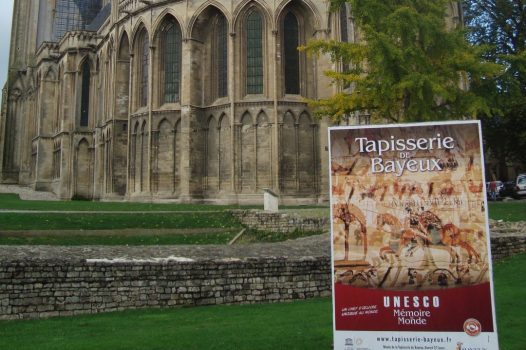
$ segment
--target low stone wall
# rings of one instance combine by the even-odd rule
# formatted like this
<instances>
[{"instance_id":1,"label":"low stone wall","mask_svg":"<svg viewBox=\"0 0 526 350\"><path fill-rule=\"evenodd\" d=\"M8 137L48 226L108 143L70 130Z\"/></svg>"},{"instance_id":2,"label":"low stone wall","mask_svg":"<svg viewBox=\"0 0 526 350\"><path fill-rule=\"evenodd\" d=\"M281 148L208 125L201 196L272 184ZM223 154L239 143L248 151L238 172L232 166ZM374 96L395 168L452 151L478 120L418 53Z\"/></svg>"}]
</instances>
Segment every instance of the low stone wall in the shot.
<instances>
[{"instance_id":1,"label":"low stone wall","mask_svg":"<svg viewBox=\"0 0 526 350\"><path fill-rule=\"evenodd\" d=\"M250 228L262 231L279 232L285 233L297 230L304 231L316 231L320 232L329 230L330 226L330 222L328 217L321 217L317 218L311 217L303 217L291 214L276 212L266 212L259 210L231 210L232 214L244 225Z\"/></svg>"},{"instance_id":2,"label":"low stone wall","mask_svg":"<svg viewBox=\"0 0 526 350\"><path fill-rule=\"evenodd\" d=\"M141 308L160 308L181 306L244 303L277 302L331 295L330 259L329 254L330 240L327 234L298 240L268 245L193 247L135 247L118 248L88 247L68 248L46 247L6 247L0 257L0 319L22 319L85 314ZM505 223L491 222L491 242L494 261L515 254L526 252L526 223ZM106 259L117 256L125 256L120 259ZM154 260L151 256L164 256Z\"/></svg>"},{"instance_id":3,"label":"low stone wall","mask_svg":"<svg viewBox=\"0 0 526 350\"><path fill-rule=\"evenodd\" d=\"M493 260L498 261L510 256L522 253L526 253L526 235L521 236L508 236L496 237L491 239L491 244L492 256Z\"/></svg>"},{"instance_id":4,"label":"low stone wall","mask_svg":"<svg viewBox=\"0 0 526 350\"><path fill-rule=\"evenodd\" d=\"M250 228L264 231L279 232L291 232L295 230L310 231L327 231L331 228L329 219L324 217L315 218L311 218L302 217L285 213L278 213L266 212L259 210L233 210L232 213L242 224ZM517 254L526 253L526 222L507 222L490 220L490 223L492 255L494 260L499 260Z\"/></svg>"},{"instance_id":5,"label":"low stone wall","mask_svg":"<svg viewBox=\"0 0 526 350\"><path fill-rule=\"evenodd\" d=\"M491 247L492 255L494 260L500 260L510 256L522 253L526 253L526 222L516 222L490 221L491 241Z\"/></svg>"},{"instance_id":6,"label":"low stone wall","mask_svg":"<svg viewBox=\"0 0 526 350\"><path fill-rule=\"evenodd\" d=\"M43 260L4 261L0 263L0 319L21 319L86 314L140 308L156 308L195 305L273 302L324 296L329 296L331 292L330 261L329 257L292 259L278 258L229 259L212 261L153 260L133 261L86 260L82 261Z\"/></svg>"}]
</instances>

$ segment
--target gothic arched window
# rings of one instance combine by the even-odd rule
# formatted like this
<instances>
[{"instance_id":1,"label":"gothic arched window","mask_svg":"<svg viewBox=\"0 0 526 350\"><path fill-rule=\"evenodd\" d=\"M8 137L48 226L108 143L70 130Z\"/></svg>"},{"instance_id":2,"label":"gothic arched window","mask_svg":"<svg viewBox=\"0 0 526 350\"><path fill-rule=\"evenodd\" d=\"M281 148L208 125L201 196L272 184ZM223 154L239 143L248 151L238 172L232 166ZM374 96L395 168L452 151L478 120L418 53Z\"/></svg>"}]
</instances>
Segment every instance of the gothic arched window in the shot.
<instances>
[{"instance_id":1,"label":"gothic arched window","mask_svg":"<svg viewBox=\"0 0 526 350\"><path fill-rule=\"evenodd\" d=\"M164 97L163 102L168 103L172 103L180 101L181 64L182 58L182 47L181 49L182 36L180 28L174 20L168 22L163 29L162 38L163 57L164 79Z\"/></svg>"},{"instance_id":2,"label":"gothic arched window","mask_svg":"<svg viewBox=\"0 0 526 350\"><path fill-rule=\"evenodd\" d=\"M81 102L80 125L82 127L87 127L89 122L90 87L91 73L90 62L87 60L82 64L81 71L81 85L82 83L81 90Z\"/></svg>"},{"instance_id":3,"label":"gothic arched window","mask_svg":"<svg viewBox=\"0 0 526 350\"><path fill-rule=\"evenodd\" d=\"M246 90L247 94L263 94L263 19L258 10L253 10L248 16L246 25L247 29L246 72Z\"/></svg>"},{"instance_id":4,"label":"gothic arched window","mask_svg":"<svg viewBox=\"0 0 526 350\"><path fill-rule=\"evenodd\" d=\"M340 33L341 37L340 38L342 42L349 42L348 18L347 9L347 5L348 4L344 3L340 6Z\"/></svg>"},{"instance_id":5,"label":"gothic arched window","mask_svg":"<svg viewBox=\"0 0 526 350\"><path fill-rule=\"evenodd\" d=\"M285 79L285 94L300 94L300 64L298 48L299 44L299 25L296 17L291 11L284 17L284 27L283 31L284 39L284 61L285 67L284 71Z\"/></svg>"},{"instance_id":6,"label":"gothic arched window","mask_svg":"<svg viewBox=\"0 0 526 350\"><path fill-rule=\"evenodd\" d=\"M148 33L144 29L142 33L141 32L139 51L139 68L140 72L139 77L139 106L143 107L147 106L148 102L148 97L149 91L148 87L149 83L149 44Z\"/></svg>"},{"instance_id":7,"label":"gothic arched window","mask_svg":"<svg viewBox=\"0 0 526 350\"><path fill-rule=\"evenodd\" d=\"M226 20L224 16L218 16L215 28L215 33L216 37L215 42L216 45L215 50L215 67L214 67L217 72L217 97L224 97L228 95L228 68L227 37L227 24Z\"/></svg>"},{"instance_id":8,"label":"gothic arched window","mask_svg":"<svg viewBox=\"0 0 526 350\"><path fill-rule=\"evenodd\" d=\"M351 42L351 37L354 42L352 24L350 20L348 4L344 3L340 7L339 15L340 25L340 41L345 43ZM350 69L350 64L347 62L342 62L342 72L348 72ZM351 84L347 83L344 86L344 88L349 88Z\"/></svg>"}]
</instances>

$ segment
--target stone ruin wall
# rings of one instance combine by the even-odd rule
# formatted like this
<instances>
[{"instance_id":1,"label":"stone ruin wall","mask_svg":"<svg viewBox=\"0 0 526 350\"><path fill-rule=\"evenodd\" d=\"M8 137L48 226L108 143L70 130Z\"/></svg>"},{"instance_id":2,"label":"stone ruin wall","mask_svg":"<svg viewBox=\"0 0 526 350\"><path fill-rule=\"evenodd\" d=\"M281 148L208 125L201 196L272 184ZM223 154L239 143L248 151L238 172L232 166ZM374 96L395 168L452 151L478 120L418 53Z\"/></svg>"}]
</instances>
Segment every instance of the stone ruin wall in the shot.
<instances>
[{"instance_id":1,"label":"stone ruin wall","mask_svg":"<svg viewBox=\"0 0 526 350\"><path fill-rule=\"evenodd\" d=\"M326 297L331 295L330 257L290 259L259 258L240 260L192 261L171 260L157 261L95 261L87 260L72 262L59 259L46 261L29 259L20 261L0 262L0 320L40 318L86 314L142 308L159 308L224 304L245 304L289 301L317 297Z\"/></svg>"},{"instance_id":2,"label":"stone ruin wall","mask_svg":"<svg viewBox=\"0 0 526 350\"><path fill-rule=\"evenodd\" d=\"M258 210L232 210L230 213L244 225L252 229L263 231L286 233L296 231L306 231L310 232L314 231L325 232L329 232L330 228L330 222L328 217L313 218L311 217L301 217L296 215L276 212L265 212Z\"/></svg>"},{"instance_id":3,"label":"stone ruin wall","mask_svg":"<svg viewBox=\"0 0 526 350\"><path fill-rule=\"evenodd\" d=\"M221 304L243 304L287 301L317 297L329 297L331 292L330 256L288 259L284 258L260 258L205 260L176 259L128 260L83 260L71 261L67 259L41 260L29 258L8 261L0 259L0 319L23 319L86 314L142 308L159 308ZM512 255L526 252L526 223L507 223L491 222L492 237L491 242L493 259L497 261ZM274 227L279 219L269 220L269 228ZM305 228L309 225L301 226L300 218L296 217L294 223ZM283 220L290 222L292 218L285 216ZM280 217L272 214L273 219ZM255 217L261 218L263 213Z\"/></svg>"},{"instance_id":4,"label":"stone ruin wall","mask_svg":"<svg viewBox=\"0 0 526 350\"><path fill-rule=\"evenodd\" d=\"M265 212L258 210L233 210L232 213L241 223L249 228L262 231L279 232L285 233L297 230L304 231L309 231L330 232L330 222L327 217L313 218L306 218L295 215L275 212ZM494 260L500 260L510 256L526 252L526 222L506 222L490 221L492 255Z\"/></svg>"}]
</instances>

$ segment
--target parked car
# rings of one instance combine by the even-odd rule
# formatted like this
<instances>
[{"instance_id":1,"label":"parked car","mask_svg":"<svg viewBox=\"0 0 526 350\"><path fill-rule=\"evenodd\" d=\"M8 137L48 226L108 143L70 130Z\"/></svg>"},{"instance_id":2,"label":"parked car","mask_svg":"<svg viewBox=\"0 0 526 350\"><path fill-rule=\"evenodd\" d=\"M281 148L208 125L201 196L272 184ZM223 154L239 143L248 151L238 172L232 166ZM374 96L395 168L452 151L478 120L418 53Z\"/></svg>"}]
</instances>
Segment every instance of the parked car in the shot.
<instances>
[{"instance_id":1,"label":"parked car","mask_svg":"<svg viewBox=\"0 0 526 350\"><path fill-rule=\"evenodd\" d=\"M502 198L511 197L516 197L516 191L515 186L516 188L516 182L514 181L508 181L504 183L504 185L503 189L499 192L499 196Z\"/></svg>"},{"instance_id":2,"label":"parked car","mask_svg":"<svg viewBox=\"0 0 526 350\"><path fill-rule=\"evenodd\" d=\"M517 197L526 197L526 173L522 174L517 175L515 191Z\"/></svg>"},{"instance_id":3,"label":"parked car","mask_svg":"<svg viewBox=\"0 0 526 350\"><path fill-rule=\"evenodd\" d=\"M496 189L496 199L498 198L502 198L502 194L501 194L505 187L503 182L501 181L496 181L497 184ZM489 189L490 187L490 183L492 182L487 182L486 185L486 192L489 200L491 200L491 194Z\"/></svg>"}]
</instances>

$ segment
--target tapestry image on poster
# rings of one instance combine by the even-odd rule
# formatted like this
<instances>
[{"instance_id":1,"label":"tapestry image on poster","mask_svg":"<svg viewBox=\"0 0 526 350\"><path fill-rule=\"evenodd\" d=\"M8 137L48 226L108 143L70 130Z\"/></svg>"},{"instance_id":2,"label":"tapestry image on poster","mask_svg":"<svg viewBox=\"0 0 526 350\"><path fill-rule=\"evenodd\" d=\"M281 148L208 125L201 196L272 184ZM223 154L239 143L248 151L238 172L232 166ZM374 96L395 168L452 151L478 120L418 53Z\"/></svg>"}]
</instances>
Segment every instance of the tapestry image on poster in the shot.
<instances>
[{"instance_id":1,"label":"tapestry image on poster","mask_svg":"<svg viewBox=\"0 0 526 350\"><path fill-rule=\"evenodd\" d=\"M479 122L444 123L337 128L329 130L330 146L331 197L335 330L452 332L469 333L465 329L467 320L473 320L474 333L495 332L488 231Z\"/></svg>"}]
</instances>

